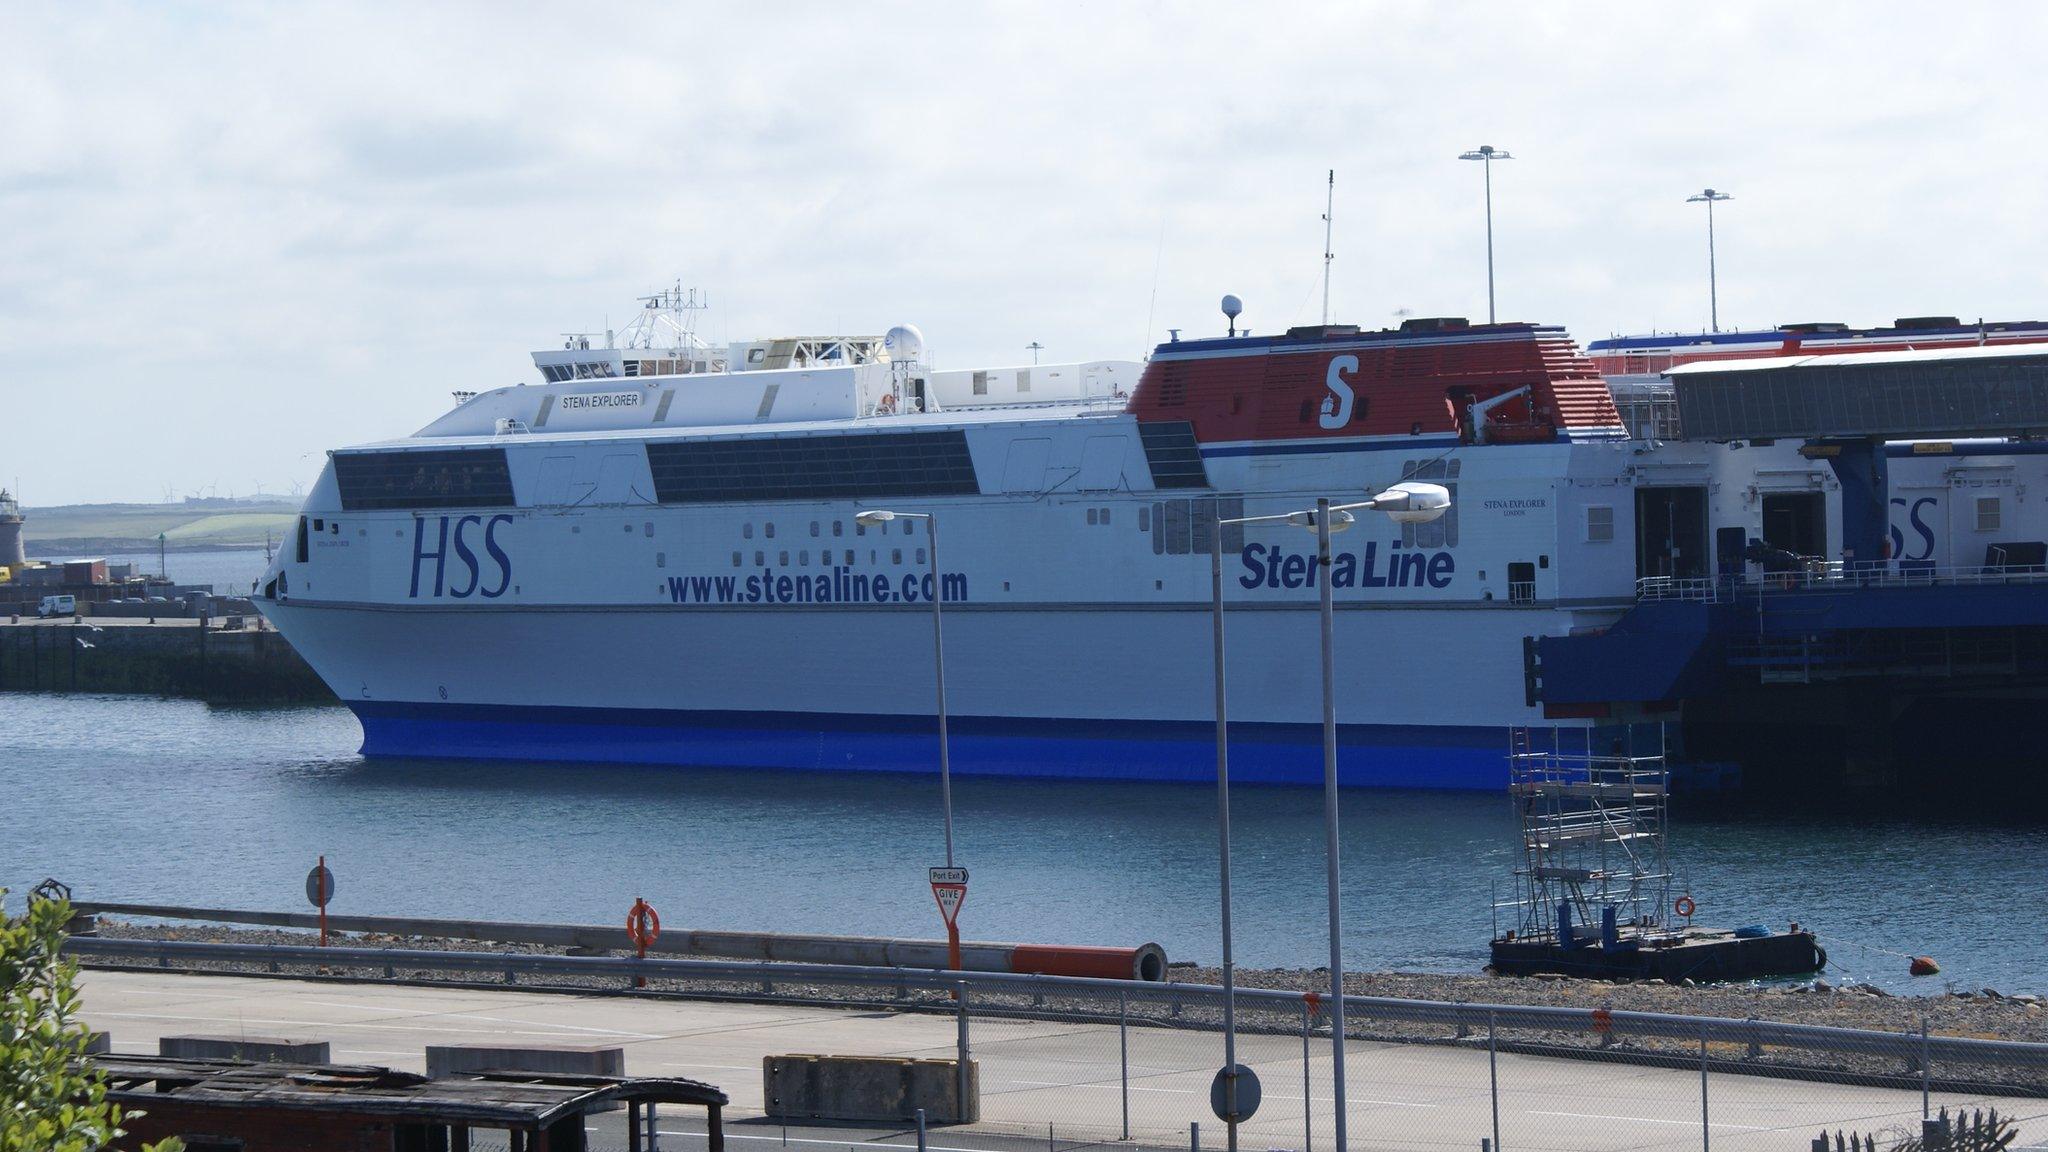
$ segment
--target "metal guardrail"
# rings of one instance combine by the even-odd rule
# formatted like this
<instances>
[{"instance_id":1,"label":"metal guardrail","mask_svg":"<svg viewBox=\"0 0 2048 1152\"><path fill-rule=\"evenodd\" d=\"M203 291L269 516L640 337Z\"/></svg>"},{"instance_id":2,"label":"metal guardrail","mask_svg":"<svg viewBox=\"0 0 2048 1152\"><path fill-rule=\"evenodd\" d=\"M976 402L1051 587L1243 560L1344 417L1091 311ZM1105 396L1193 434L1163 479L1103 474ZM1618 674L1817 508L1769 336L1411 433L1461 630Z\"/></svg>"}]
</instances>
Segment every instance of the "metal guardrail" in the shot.
<instances>
[{"instance_id":1,"label":"metal guardrail","mask_svg":"<svg viewBox=\"0 0 2048 1152\"><path fill-rule=\"evenodd\" d=\"M175 961L380 970L393 979L398 969L487 974L515 982L519 976L617 979L628 985L637 979L758 985L797 984L875 987L977 998L1056 995L1097 996L1122 1004L1171 1005L1182 1027L1221 1029L1222 988L1211 985L993 973L937 972L921 969L647 958L601 957L80 937L67 940L65 954L84 960L143 962L167 968ZM1740 1019L1569 1007L1463 1003L1346 995L1345 1010L1350 1019L1443 1025L1465 1031L1518 1028L1745 1046L1751 1052L1766 1046L1885 1056L1913 1053L1924 1069L1930 1061L2048 1070L2048 1044L1869 1030ZM1311 992L1238 988L1235 995L1240 1008L1262 1006L1312 1018L1325 998ZM1218 1009L1215 1021L1186 1018L1183 1009L1208 1006Z\"/></svg>"},{"instance_id":2,"label":"metal guardrail","mask_svg":"<svg viewBox=\"0 0 2048 1152\"><path fill-rule=\"evenodd\" d=\"M587 949L634 950L637 944L624 927L404 917L233 909L114 902L76 902L72 908L77 915L118 914L162 919L309 929L327 926L337 931ZM671 929L658 934L645 951L734 960L943 970L949 962L948 942L893 938ZM1126 972L1147 981L1165 978L1168 957L1156 943L1127 948L1041 945L969 941L958 944L959 963L965 971L1110 976Z\"/></svg>"}]
</instances>

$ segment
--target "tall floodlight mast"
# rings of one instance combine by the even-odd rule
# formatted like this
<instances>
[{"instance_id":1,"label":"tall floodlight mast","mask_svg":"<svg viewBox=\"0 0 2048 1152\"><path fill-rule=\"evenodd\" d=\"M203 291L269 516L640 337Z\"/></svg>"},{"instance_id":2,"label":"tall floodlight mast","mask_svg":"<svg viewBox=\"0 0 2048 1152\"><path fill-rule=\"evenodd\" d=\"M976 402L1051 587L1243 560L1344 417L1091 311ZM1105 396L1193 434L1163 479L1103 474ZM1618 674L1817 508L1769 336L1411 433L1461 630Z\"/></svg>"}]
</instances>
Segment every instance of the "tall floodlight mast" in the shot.
<instances>
[{"instance_id":1,"label":"tall floodlight mast","mask_svg":"<svg viewBox=\"0 0 2048 1152\"><path fill-rule=\"evenodd\" d=\"M1707 207L1710 267L1710 321L1713 332L1718 332L1717 282L1713 207L1716 202L1733 199L1731 195L1709 187L1702 192L1688 197L1687 203L1705 203Z\"/></svg>"},{"instance_id":2,"label":"tall floodlight mast","mask_svg":"<svg viewBox=\"0 0 2048 1152\"><path fill-rule=\"evenodd\" d=\"M1482 162L1485 174L1485 209L1488 299L1488 324L1496 323L1495 304L1493 234L1491 215L1491 190L1490 167L1493 161L1514 159L1511 154L1488 145L1483 145L1477 149L1461 153L1459 159Z\"/></svg>"},{"instance_id":3,"label":"tall floodlight mast","mask_svg":"<svg viewBox=\"0 0 2048 1152\"><path fill-rule=\"evenodd\" d=\"M1332 247L1332 238L1334 191L1334 170L1329 170L1326 194L1326 213L1322 216L1326 226L1323 278L1322 322L1326 327L1329 322L1329 292L1331 264L1334 258Z\"/></svg>"}]
</instances>

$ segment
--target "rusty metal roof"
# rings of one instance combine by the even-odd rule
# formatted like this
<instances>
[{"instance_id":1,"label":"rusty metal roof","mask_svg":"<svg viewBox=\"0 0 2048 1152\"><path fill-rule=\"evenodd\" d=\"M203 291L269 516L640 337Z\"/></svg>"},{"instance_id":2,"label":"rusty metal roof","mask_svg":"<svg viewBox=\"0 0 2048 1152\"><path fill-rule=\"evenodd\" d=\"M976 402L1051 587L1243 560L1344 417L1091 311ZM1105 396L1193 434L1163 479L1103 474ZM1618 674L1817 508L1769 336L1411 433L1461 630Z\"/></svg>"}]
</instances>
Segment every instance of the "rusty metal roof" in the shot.
<instances>
[{"instance_id":1,"label":"rusty metal roof","mask_svg":"<svg viewBox=\"0 0 2048 1152\"><path fill-rule=\"evenodd\" d=\"M469 1073L437 1079L376 1066L263 1063L142 1056L104 1055L90 1061L109 1081L108 1098L129 1107L163 1106L168 1100L212 1107L258 1110L338 1112L411 1123L435 1123L522 1129L544 1128L565 1116L584 1113L613 1102L649 1102L722 1107L729 1098L714 1085L681 1078L620 1078L512 1071Z\"/></svg>"}]
</instances>

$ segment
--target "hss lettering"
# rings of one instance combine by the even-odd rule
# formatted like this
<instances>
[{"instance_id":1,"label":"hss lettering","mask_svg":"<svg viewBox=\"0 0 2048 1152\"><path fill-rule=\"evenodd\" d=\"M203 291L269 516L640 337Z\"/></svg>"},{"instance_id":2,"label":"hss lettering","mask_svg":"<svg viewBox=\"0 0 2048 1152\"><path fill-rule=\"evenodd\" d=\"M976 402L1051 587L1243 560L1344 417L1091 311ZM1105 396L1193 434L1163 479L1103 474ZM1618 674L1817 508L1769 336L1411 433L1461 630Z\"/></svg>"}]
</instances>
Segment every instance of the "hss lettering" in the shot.
<instances>
[{"instance_id":1,"label":"hss lettering","mask_svg":"<svg viewBox=\"0 0 2048 1152\"><path fill-rule=\"evenodd\" d=\"M409 599L421 596L423 562L432 561L431 597L447 596L460 599L476 595L486 598L501 597L510 585L512 562L496 537L497 528L513 519L501 513L487 519L473 514L456 518L451 531L450 516L439 516L435 543L430 550L426 542L426 517L416 517L411 580ZM451 582L447 564L451 547L458 565ZM477 537L473 530L479 528L483 554L481 558L472 542ZM495 585L484 585L489 578L495 578ZM486 570L495 566L494 576Z\"/></svg>"}]
</instances>

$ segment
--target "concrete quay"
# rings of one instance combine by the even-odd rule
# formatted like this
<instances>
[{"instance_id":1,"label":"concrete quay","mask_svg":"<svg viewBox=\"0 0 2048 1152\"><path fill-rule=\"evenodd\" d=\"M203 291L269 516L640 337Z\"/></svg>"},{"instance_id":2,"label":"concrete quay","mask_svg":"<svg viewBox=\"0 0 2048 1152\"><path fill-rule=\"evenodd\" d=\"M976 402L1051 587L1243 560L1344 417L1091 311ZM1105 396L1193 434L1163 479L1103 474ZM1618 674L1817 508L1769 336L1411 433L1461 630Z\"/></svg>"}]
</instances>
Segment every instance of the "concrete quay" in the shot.
<instances>
[{"instance_id":1,"label":"concrete quay","mask_svg":"<svg viewBox=\"0 0 2048 1152\"><path fill-rule=\"evenodd\" d=\"M732 1097L729 1138L739 1150L782 1142L782 1129L762 1123L763 1057L804 1053L946 1059L955 1053L956 1023L949 1015L769 1004L653 1001L621 996L331 984L249 977L87 970L81 976L88 1026L109 1032L116 1053L154 1053L162 1035L241 1033L331 1042L333 1060L423 1071L428 1044L601 1044L623 1048L629 1074L683 1076L715 1083ZM981 1122L933 1134L933 1149L987 1152L1096 1143L1186 1149L1190 1121L1200 1122L1204 1145L1222 1147L1222 1126L1208 1113L1209 1082L1222 1057L1217 1033L1135 1026L1128 1030L1129 1138L1125 1140L1119 1028L1110 1024L975 1017L972 1022L972 1053L981 1070ZM1690 1070L1501 1053L1497 1060L1502 1147L1586 1152L1700 1147L1702 1076ZM1350 1144L1353 1149L1473 1148L1493 1131L1487 1051L1358 1041L1347 1046ZM1709 1078L1709 1131L1713 1148L1771 1150L1805 1146L1821 1129L1870 1132L1916 1129L1922 1109L1919 1092L1716 1073ZM1328 1039L1310 1042L1306 1093L1301 1038L1266 1034L1239 1037L1239 1058L1264 1080L1264 1106L1241 1130L1240 1146L1252 1149L1330 1148ZM1995 1108L2019 1121L2018 1148L2048 1148L2048 1100L1936 1093L1934 1108ZM900 1129L789 1129L789 1145L805 1150L913 1144ZM613 1117L592 1132L601 1146L625 1143ZM701 1148L678 1119L664 1148Z\"/></svg>"},{"instance_id":2,"label":"concrete quay","mask_svg":"<svg viewBox=\"0 0 2048 1152\"><path fill-rule=\"evenodd\" d=\"M223 703L333 702L334 695L281 635L263 625L258 615L249 615L204 618L89 615L80 619L0 618L0 691L131 693L192 697Z\"/></svg>"}]
</instances>

